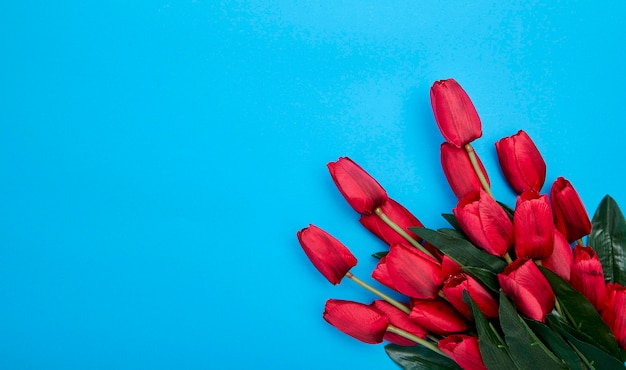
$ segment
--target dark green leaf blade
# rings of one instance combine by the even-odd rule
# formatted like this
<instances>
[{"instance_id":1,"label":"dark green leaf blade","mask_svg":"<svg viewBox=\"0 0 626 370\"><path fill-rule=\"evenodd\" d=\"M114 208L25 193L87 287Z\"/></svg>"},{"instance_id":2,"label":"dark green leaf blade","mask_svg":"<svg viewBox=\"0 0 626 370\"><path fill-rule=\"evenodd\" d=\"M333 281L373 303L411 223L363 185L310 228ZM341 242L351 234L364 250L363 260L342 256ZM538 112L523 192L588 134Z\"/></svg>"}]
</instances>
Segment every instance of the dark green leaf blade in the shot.
<instances>
[{"instance_id":1,"label":"dark green leaf blade","mask_svg":"<svg viewBox=\"0 0 626 370\"><path fill-rule=\"evenodd\" d=\"M620 355L618 346L614 336L610 329L603 321L598 313L593 306L582 294L577 291L566 281L545 267L541 266L539 268L550 284L565 315L574 328L590 337L603 349L618 359Z\"/></svg>"},{"instance_id":2,"label":"dark green leaf blade","mask_svg":"<svg viewBox=\"0 0 626 370\"><path fill-rule=\"evenodd\" d=\"M453 360L432 351L422 346L418 346L406 347L393 344L385 345L385 350L388 356L397 364L405 370L459 370L461 369Z\"/></svg>"},{"instance_id":3,"label":"dark green leaf blade","mask_svg":"<svg viewBox=\"0 0 626 370\"><path fill-rule=\"evenodd\" d=\"M540 322L528 319L524 319L526 323L547 347L558 357L564 361L568 368L574 370L584 370L583 363L576 353L561 336L556 333L548 326Z\"/></svg>"},{"instance_id":4,"label":"dark green leaf blade","mask_svg":"<svg viewBox=\"0 0 626 370\"><path fill-rule=\"evenodd\" d=\"M580 339L580 333L579 333L560 318L552 314L548 314L547 320L550 324L556 330L567 340L571 347L575 349L588 367L592 370L617 369L624 368L622 361L617 359L596 346L587 342L587 341Z\"/></svg>"},{"instance_id":5,"label":"dark green leaf blade","mask_svg":"<svg viewBox=\"0 0 626 370\"><path fill-rule=\"evenodd\" d=\"M461 233L464 233L460 225L453 214L442 214L442 215L447 222L456 230Z\"/></svg>"},{"instance_id":6,"label":"dark green leaf blade","mask_svg":"<svg viewBox=\"0 0 626 370\"><path fill-rule=\"evenodd\" d=\"M425 228L416 228L414 227L409 229L450 257L462 266L468 266L482 268L495 273L501 272L506 267L506 263L497 257L480 250L470 242L464 239L456 238L441 232Z\"/></svg>"},{"instance_id":7,"label":"dark green leaf blade","mask_svg":"<svg viewBox=\"0 0 626 370\"><path fill-rule=\"evenodd\" d=\"M388 251L383 251L372 254L371 256L379 260L381 259L389 253Z\"/></svg>"},{"instance_id":8,"label":"dark green leaf blade","mask_svg":"<svg viewBox=\"0 0 626 370\"><path fill-rule=\"evenodd\" d=\"M479 347L484 364L491 370L512 370L517 368L510 355L509 350L504 341L497 332L493 326L492 326L466 291L463 291L463 297L464 301L466 300L470 303L471 311L475 321L479 340Z\"/></svg>"},{"instance_id":9,"label":"dark green leaf blade","mask_svg":"<svg viewBox=\"0 0 626 370\"><path fill-rule=\"evenodd\" d=\"M608 195L603 198L593 217L591 233L588 238L588 243L596 252L602 264L606 282L615 282L626 286L626 220L622 212L614 199Z\"/></svg>"},{"instance_id":10,"label":"dark green leaf blade","mask_svg":"<svg viewBox=\"0 0 626 370\"><path fill-rule=\"evenodd\" d=\"M557 357L542 343L517 312L512 302L501 291L500 298L499 318L505 337L505 341L508 346L512 359L519 368L531 370L538 369L554 369L554 370L566 368L563 362Z\"/></svg>"}]
</instances>

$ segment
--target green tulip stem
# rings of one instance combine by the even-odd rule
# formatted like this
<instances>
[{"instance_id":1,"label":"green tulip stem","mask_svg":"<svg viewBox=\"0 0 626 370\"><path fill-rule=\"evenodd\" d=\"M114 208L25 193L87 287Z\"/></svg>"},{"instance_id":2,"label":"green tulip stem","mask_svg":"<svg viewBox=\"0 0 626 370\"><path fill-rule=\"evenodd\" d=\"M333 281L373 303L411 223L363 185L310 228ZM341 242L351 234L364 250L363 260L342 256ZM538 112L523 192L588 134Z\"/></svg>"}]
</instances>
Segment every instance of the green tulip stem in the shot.
<instances>
[{"instance_id":1,"label":"green tulip stem","mask_svg":"<svg viewBox=\"0 0 626 370\"><path fill-rule=\"evenodd\" d=\"M380 207L374 210L375 214L379 216L384 223L386 224L403 237L413 246L429 256L435 258L431 253L427 250L416 240L412 237L404 230L394 222L384 213Z\"/></svg>"},{"instance_id":2,"label":"green tulip stem","mask_svg":"<svg viewBox=\"0 0 626 370\"><path fill-rule=\"evenodd\" d=\"M396 334L413 341L441 355L449 357L441 351L436 345L426 340L416 336L399 328L392 325L390 325L386 328L388 332Z\"/></svg>"},{"instance_id":3,"label":"green tulip stem","mask_svg":"<svg viewBox=\"0 0 626 370\"><path fill-rule=\"evenodd\" d=\"M474 150L470 143L469 143L464 146L464 148L468 154L469 158L474 170L478 177L481 184L484 189L492 198L494 197L489 185L480 167Z\"/></svg>"},{"instance_id":4,"label":"green tulip stem","mask_svg":"<svg viewBox=\"0 0 626 370\"><path fill-rule=\"evenodd\" d=\"M361 280L355 276L351 272L347 272L346 276L358 285L378 296L387 302L391 304L405 313L409 314L411 310L405 305L401 303L368 284Z\"/></svg>"},{"instance_id":5,"label":"green tulip stem","mask_svg":"<svg viewBox=\"0 0 626 370\"><path fill-rule=\"evenodd\" d=\"M585 246L585 245L582 238L581 238L577 240L577 244L580 246Z\"/></svg>"},{"instance_id":6,"label":"green tulip stem","mask_svg":"<svg viewBox=\"0 0 626 370\"><path fill-rule=\"evenodd\" d=\"M508 252L506 253L505 253L503 257L504 257L505 261L509 264L513 262L513 261Z\"/></svg>"}]
</instances>

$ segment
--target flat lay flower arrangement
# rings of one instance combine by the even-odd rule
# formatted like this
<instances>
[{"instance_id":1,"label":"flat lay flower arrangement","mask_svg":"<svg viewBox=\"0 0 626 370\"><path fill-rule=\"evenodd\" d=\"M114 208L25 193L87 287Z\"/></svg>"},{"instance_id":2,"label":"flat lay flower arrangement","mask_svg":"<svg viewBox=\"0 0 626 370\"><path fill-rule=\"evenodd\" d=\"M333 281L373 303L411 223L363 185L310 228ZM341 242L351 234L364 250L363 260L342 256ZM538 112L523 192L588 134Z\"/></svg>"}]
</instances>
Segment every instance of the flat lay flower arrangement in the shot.
<instances>
[{"instance_id":1,"label":"flat lay flower arrangement","mask_svg":"<svg viewBox=\"0 0 626 370\"><path fill-rule=\"evenodd\" d=\"M407 209L389 196L382 186L354 161L345 156L327 165L334 183L353 209L359 213L362 225L389 245L389 249L372 255L378 262L368 283L349 272L358 262L347 247L325 230L313 224L299 231L296 236L308 258L329 282L339 285L346 277L375 296L373 302L358 302L329 298L323 313L324 320L346 334L371 345L386 341L385 351L394 362L405 369L623 369L626 358L626 221L616 202L608 195L602 200L591 220L574 186L562 176L553 181L548 194L541 194L546 178L546 165L539 151L527 133L521 131L494 143L501 171L518 198L513 208L494 199L487 172L470 143L482 136L481 120L468 95L454 79L433 83L430 95L435 120L445 140L440 149L443 172L458 201L456 207L442 216L451 226L435 230L427 228Z\"/></svg>"}]
</instances>

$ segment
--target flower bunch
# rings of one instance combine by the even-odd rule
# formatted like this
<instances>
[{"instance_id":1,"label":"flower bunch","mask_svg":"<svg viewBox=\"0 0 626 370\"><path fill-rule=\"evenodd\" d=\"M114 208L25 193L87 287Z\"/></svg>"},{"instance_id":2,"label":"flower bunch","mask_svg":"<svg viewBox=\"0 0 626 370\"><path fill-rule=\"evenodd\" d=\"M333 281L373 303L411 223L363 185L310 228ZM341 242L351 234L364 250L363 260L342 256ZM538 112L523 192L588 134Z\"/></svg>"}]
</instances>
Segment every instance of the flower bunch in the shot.
<instances>
[{"instance_id":1,"label":"flower bunch","mask_svg":"<svg viewBox=\"0 0 626 370\"><path fill-rule=\"evenodd\" d=\"M546 178L546 165L538 149L526 132L521 131L494 144L502 173L517 196L514 208L499 202L494 198L487 172L471 143L482 136L482 125L478 114L468 95L454 79L436 81L430 91L433 114L445 141L440 147L441 163L445 177L458 201L452 212L443 215L451 227L434 230L424 227L417 217L390 196L378 182L350 158L344 157L328 164L330 174L339 191L354 210L360 214L360 223L389 246L388 250L372 255L379 260L370 278L376 282L371 284L356 277L351 271L358 261L347 247L323 229L312 224L296 233L300 244L313 264L330 283L338 285L346 277L377 296L369 304L329 298L322 317L339 330L366 343L390 342L385 347L387 354L402 368L473 369L623 369L626 353L626 221L614 200L606 195L591 221L577 192L569 181L562 177L555 179L547 193L542 193Z\"/></svg>"}]
</instances>

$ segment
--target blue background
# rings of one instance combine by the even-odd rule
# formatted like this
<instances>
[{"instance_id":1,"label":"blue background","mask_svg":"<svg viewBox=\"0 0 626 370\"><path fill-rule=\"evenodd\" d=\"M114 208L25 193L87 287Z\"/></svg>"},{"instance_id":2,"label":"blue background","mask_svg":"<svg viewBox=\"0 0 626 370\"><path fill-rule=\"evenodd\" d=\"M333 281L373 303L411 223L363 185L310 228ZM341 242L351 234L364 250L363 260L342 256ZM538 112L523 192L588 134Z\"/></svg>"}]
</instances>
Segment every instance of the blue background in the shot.
<instances>
[{"instance_id":1,"label":"blue background","mask_svg":"<svg viewBox=\"0 0 626 370\"><path fill-rule=\"evenodd\" d=\"M336 331L320 318L327 297L370 301L373 297L348 281L333 287L309 264L295 237L296 231L312 222L340 238L361 259L353 273L367 280L375 262L369 255L386 247L360 227L358 217L335 189L324 165L340 156L350 156L378 179L392 197L401 202L431 228L445 225L440 215L456 205L438 164L440 137L430 110L429 89L434 80L455 77L470 94L483 120L484 136L474 144L489 172L496 197L511 204L514 198L498 170L493 142L524 128L544 155L548 168L547 186L560 174L571 180L591 213L607 192L626 206L624 155L626 7L615 2L572 2L350 1L104 1L6 2L0 9L0 368L12 369L372 369L395 368L380 346L364 345Z\"/></svg>"}]
</instances>

